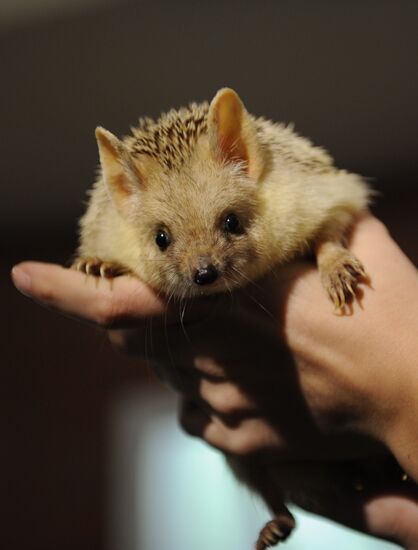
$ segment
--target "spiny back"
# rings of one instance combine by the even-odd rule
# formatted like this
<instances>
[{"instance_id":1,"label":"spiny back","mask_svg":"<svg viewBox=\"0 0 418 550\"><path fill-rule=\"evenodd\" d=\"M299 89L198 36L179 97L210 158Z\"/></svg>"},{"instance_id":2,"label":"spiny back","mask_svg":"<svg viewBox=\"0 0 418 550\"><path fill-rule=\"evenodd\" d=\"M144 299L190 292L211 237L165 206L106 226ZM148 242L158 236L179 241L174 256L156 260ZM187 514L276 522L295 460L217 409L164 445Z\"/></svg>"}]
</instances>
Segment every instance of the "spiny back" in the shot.
<instances>
[{"instance_id":1,"label":"spiny back","mask_svg":"<svg viewBox=\"0 0 418 550\"><path fill-rule=\"evenodd\" d=\"M137 127L131 129L133 135L125 138L124 142L128 147L129 152L134 156L147 155L157 160L164 170L179 169L190 156L200 135L207 132L207 117L209 105L206 101L200 104L192 103L187 107L177 110L173 109L166 113L162 113L156 122L150 118L141 118Z\"/></svg>"},{"instance_id":2,"label":"spiny back","mask_svg":"<svg viewBox=\"0 0 418 550\"><path fill-rule=\"evenodd\" d=\"M194 150L197 141L201 135L207 133L208 127L208 116L209 106L208 102L190 104L177 110L173 109L166 113L162 113L158 119L154 120L148 117L140 118L138 126L131 128L132 135L125 137L124 142L131 154L135 157L142 155L146 155L155 159L164 171L179 170L190 157ZM271 151L276 158L280 158L283 163L297 166L300 170L317 173L334 171L333 160L324 149L315 146L307 139L298 135L291 125L285 125L249 115L250 119L255 123L255 130L261 146Z\"/></svg>"}]
</instances>

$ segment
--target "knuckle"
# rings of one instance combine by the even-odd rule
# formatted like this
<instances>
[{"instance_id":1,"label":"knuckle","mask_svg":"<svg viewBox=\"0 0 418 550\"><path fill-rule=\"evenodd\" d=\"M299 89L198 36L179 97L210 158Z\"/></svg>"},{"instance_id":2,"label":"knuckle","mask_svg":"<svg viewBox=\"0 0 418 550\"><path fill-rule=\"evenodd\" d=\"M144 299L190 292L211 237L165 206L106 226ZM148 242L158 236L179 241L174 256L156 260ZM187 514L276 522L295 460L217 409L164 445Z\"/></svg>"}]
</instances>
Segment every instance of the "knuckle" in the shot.
<instances>
[{"instance_id":1,"label":"knuckle","mask_svg":"<svg viewBox=\"0 0 418 550\"><path fill-rule=\"evenodd\" d=\"M194 358L194 366L196 369L204 374L223 380L222 379L226 376L222 368L213 358L202 355L199 355Z\"/></svg>"},{"instance_id":2,"label":"knuckle","mask_svg":"<svg viewBox=\"0 0 418 550\"><path fill-rule=\"evenodd\" d=\"M242 410L243 400L240 392L233 384L224 384L221 386L215 387L208 397L208 402L214 410L222 414L231 414Z\"/></svg>"},{"instance_id":3,"label":"knuckle","mask_svg":"<svg viewBox=\"0 0 418 550\"><path fill-rule=\"evenodd\" d=\"M228 442L228 446L229 452L235 455L244 457L251 455L255 451L253 441L249 438L247 434L242 432L239 429L236 434L232 434Z\"/></svg>"}]
</instances>

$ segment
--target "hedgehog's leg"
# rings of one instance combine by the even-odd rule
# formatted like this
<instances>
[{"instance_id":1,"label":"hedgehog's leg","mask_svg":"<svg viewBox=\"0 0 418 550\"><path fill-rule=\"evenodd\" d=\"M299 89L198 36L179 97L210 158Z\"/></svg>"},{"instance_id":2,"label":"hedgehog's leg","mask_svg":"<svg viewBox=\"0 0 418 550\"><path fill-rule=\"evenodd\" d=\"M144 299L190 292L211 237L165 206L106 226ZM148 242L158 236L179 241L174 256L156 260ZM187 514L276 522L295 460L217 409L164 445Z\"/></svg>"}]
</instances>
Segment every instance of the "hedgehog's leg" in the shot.
<instances>
[{"instance_id":1,"label":"hedgehog's leg","mask_svg":"<svg viewBox=\"0 0 418 550\"><path fill-rule=\"evenodd\" d=\"M117 263L105 261L103 261L97 258L76 258L71 267L88 275L92 275L103 278L109 279L129 273L129 269Z\"/></svg>"},{"instance_id":2,"label":"hedgehog's leg","mask_svg":"<svg viewBox=\"0 0 418 550\"><path fill-rule=\"evenodd\" d=\"M272 520L268 522L260 532L255 546L256 550L263 550L284 540L289 536L296 524L295 520L287 508L284 503L284 496L281 484L280 468L276 465L273 467L260 464L257 460L253 461L252 459L228 455L227 460L229 465L238 479L260 495L266 504L272 512L274 516Z\"/></svg>"},{"instance_id":3,"label":"hedgehog's leg","mask_svg":"<svg viewBox=\"0 0 418 550\"><path fill-rule=\"evenodd\" d=\"M260 532L256 545L256 550L264 550L269 547L277 544L277 543L285 541L295 527L296 523L294 518L283 502L280 511L275 510L276 516L266 524Z\"/></svg>"},{"instance_id":4,"label":"hedgehog's leg","mask_svg":"<svg viewBox=\"0 0 418 550\"><path fill-rule=\"evenodd\" d=\"M369 279L361 262L343 245L344 239L343 230L336 224L330 224L316 241L316 256L322 284L335 306L337 310L342 311L347 303L356 297L356 287L361 279L365 280Z\"/></svg>"}]
</instances>

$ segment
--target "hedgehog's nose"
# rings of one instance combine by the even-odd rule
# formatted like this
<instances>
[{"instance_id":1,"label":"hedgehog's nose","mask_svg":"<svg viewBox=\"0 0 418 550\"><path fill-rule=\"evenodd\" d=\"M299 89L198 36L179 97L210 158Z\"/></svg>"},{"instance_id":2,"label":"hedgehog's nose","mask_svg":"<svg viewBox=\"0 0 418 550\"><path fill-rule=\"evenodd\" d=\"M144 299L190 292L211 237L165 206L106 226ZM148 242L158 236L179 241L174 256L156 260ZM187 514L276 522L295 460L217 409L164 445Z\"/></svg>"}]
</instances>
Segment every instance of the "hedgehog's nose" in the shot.
<instances>
[{"instance_id":1,"label":"hedgehog's nose","mask_svg":"<svg viewBox=\"0 0 418 550\"><path fill-rule=\"evenodd\" d=\"M204 285L213 283L218 277L218 272L216 268L212 264L208 264L200 267L201 268L197 269L194 275L194 282L199 285Z\"/></svg>"}]
</instances>

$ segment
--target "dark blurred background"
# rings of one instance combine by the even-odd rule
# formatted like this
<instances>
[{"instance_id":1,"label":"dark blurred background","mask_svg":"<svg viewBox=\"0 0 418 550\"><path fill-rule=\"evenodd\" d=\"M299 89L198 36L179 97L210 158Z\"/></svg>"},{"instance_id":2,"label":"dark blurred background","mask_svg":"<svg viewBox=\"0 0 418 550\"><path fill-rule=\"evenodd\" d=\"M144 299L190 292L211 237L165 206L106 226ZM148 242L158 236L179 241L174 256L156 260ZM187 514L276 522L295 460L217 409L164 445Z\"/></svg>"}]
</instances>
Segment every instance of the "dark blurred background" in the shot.
<instances>
[{"instance_id":1,"label":"dark blurred background","mask_svg":"<svg viewBox=\"0 0 418 550\"><path fill-rule=\"evenodd\" d=\"M112 353L103 333L57 316L28 301L11 287L8 272L15 261L30 259L65 262L76 247L76 221L83 211L84 195L94 178L97 159L94 129L99 123L117 134L125 134L140 115L155 116L170 107L211 98L222 85L236 88L250 112L286 122L294 122L297 130L330 150L340 166L370 177L378 194L374 208L414 262L418 259L417 234L418 2L403 0L355 1L311 0L216 1L2 0L0 4L0 151L1 171L0 204L1 274L0 289L3 356L0 373L1 425L0 547L9 549L106 549L106 522L107 428L109 404L120 389L154 384L144 368Z\"/></svg>"}]
</instances>

